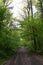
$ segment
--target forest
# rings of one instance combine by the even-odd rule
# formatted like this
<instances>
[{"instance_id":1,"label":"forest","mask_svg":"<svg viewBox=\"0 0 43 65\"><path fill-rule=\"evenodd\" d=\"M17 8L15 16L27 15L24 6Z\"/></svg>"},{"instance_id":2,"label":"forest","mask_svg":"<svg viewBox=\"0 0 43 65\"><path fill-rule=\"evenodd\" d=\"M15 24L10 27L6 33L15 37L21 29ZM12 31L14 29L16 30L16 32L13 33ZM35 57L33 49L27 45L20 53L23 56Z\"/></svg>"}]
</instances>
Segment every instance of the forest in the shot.
<instances>
[{"instance_id":1,"label":"forest","mask_svg":"<svg viewBox=\"0 0 43 65\"><path fill-rule=\"evenodd\" d=\"M11 6L10 8L9 6L12 2L12 0L0 0L0 64L6 59L10 58L13 54L15 51L16 53L16 50L22 46L26 47L28 50L37 54L43 55L43 0L36 0L38 1L34 0L23 0L24 4L22 11L23 13L24 14L20 13L21 19L17 19L16 17L13 17L13 13L10 11L14 8ZM36 11L34 14L33 7L35 7ZM18 23L16 25L13 23Z\"/></svg>"}]
</instances>

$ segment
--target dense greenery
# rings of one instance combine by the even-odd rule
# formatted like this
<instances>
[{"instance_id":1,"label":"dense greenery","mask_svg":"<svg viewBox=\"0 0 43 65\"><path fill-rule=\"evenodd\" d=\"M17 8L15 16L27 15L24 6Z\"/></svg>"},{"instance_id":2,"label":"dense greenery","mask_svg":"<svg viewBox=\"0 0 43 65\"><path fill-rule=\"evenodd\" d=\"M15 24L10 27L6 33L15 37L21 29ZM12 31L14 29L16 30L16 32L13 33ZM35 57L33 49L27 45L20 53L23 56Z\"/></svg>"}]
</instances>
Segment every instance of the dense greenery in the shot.
<instances>
[{"instance_id":1,"label":"dense greenery","mask_svg":"<svg viewBox=\"0 0 43 65\"><path fill-rule=\"evenodd\" d=\"M27 6L24 6L24 9L23 12L24 12L25 16L22 15L22 14L21 14L23 18L23 20L19 20L21 26L21 29L20 29L21 33L20 33L21 34L22 42L30 51L33 51L38 53L43 54L43 5L42 4L43 2L41 0L40 1L31 0L29 1L29 0L27 0ZM33 12L33 8L32 7L34 5L37 11L35 13ZM31 11L31 14L30 14L30 11ZM36 2L34 3L34 2ZM33 13L34 13L34 14Z\"/></svg>"},{"instance_id":2,"label":"dense greenery","mask_svg":"<svg viewBox=\"0 0 43 65\"><path fill-rule=\"evenodd\" d=\"M20 39L19 36L20 38L17 27L15 25L13 28L12 22L13 24L12 19L13 21L12 14L11 15L10 10L3 4L1 4L0 7L0 57L3 58L9 57L13 52L14 50L15 52L16 47L17 49L20 43Z\"/></svg>"},{"instance_id":3,"label":"dense greenery","mask_svg":"<svg viewBox=\"0 0 43 65\"><path fill-rule=\"evenodd\" d=\"M40 1L42 0L37 1L37 2L34 0L29 0L31 1L27 0L26 0L27 2L27 6L23 8L25 9L23 10L24 16L22 14L23 19L22 20L18 20L17 19L12 17L12 13L10 13L10 8L12 9L13 7L7 7L9 6L9 2L8 4L9 0L8 1L6 0L1 0L3 1L0 0L0 58L7 58L12 55L15 50L16 52L16 49L22 45L26 46L28 49L28 50L42 54L43 54L43 4L42 6L43 2ZM33 10L32 6L34 5L37 11L33 14ZM17 27L14 23L15 21L15 24L17 20L18 24ZM31 15L30 13L31 10ZM7 5L6 3L7 1Z\"/></svg>"}]
</instances>

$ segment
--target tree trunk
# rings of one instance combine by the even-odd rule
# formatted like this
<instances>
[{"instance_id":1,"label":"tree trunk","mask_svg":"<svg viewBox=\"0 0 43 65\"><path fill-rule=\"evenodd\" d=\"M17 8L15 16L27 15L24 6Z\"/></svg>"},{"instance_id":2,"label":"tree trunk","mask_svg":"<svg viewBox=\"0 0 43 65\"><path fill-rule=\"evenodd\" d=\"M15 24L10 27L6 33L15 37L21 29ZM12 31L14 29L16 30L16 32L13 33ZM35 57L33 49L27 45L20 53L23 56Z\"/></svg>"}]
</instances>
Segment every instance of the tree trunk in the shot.
<instances>
[{"instance_id":1,"label":"tree trunk","mask_svg":"<svg viewBox=\"0 0 43 65\"><path fill-rule=\"evenodd\" d=\"M34 44L34 48L36 52L36 43L35 32L34 27L32 25L33 36ZM33 11L32 4L32 0L30 0L30 4L31 14L31 18L32 22L34 22L33 17Z\"/></svg>"},{"instance_id":2,"label":"tree trunk","mask_svg":"<svg viewBox=\"0 0 43 65\"><path fill-rule=\"evenodd\" d=\"M39 2L41 14L42 23L43 21L43 9L42 0L38 0Z\"/></svg>"}]
</instances>

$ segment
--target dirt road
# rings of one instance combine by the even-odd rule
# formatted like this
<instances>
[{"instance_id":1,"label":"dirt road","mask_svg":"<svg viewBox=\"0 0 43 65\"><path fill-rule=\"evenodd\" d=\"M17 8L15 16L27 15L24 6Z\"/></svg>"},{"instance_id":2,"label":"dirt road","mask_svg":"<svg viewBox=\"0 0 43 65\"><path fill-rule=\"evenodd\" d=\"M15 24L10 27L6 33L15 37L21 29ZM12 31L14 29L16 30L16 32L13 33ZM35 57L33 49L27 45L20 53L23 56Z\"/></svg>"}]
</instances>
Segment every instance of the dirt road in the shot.
<instances>
[{"instance_id":1,"label":"dirt road","mask_svg":"<svg viewBox=\"0 0 43 65\"><path fill-rule=\"evenodd\" d=\"M19 49L18 50L14 56L3 64L1 65L43 65L43 59L40 59L36 56L30 52L29 53L25 47L22 47Z\"/></svg>"}]
</instances>

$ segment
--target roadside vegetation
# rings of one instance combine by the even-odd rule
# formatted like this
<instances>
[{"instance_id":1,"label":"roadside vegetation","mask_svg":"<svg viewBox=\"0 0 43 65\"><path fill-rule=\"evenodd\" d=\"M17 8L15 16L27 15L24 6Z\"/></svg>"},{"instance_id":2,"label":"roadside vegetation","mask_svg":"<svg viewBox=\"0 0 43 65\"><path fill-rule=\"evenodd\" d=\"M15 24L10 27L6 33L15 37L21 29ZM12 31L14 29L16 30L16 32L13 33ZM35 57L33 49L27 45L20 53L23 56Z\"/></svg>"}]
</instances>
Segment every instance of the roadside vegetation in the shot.
<instances>
[{"instance_id":1,"label":"roadside vegetation","mask_svg":"<svg viewBox=\"0 0 43 65\"><path fill-rule=\"evenodd\" d=\"M27 0L23 2L26 2L27 5L25 6L24 7L22 11L23 11L24 15L21 14L22 20L19 19L19 21L17 18L13 18L12 15L14 14L10 13L11 8L12 10L13 8L14 7L9 7L9 6L12 1L8 0L9 1L5 0L0 0L0 59L3 59L4 59L4 60L9 58L10 56L11 58L11 55L15 52L16 52L17 49L23 45L30 51L35 52L35 53L43 55L43 0L35 1L37 0ZM37 11L34 13L33 11L33 7L31 6L34 6L35 7ZM16 22L14 23L18 22L17 26L13 23ZM0 60L0 64L3 60L1 61L2 60ZM31 14L30 12L31 10Z\"/></svg>"}]
</instances>

